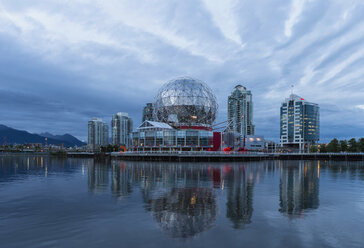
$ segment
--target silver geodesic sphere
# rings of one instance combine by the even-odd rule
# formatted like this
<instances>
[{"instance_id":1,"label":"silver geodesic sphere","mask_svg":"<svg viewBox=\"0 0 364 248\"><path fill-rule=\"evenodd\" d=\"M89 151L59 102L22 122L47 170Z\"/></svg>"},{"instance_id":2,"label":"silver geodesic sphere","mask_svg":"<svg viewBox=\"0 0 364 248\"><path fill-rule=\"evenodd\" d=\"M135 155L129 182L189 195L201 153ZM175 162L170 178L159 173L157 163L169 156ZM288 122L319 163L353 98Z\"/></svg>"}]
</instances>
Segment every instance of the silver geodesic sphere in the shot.
<instances>
[{"instance_id":1,"label":"silver geodesic sphere","mask_svg":"<svg viewBox=\"0 0 364 248\"><path fill-rule=\"evenodd\" d=\"M211 126L215 120L218 107L215 96L210 88L203 82L190 78L178 78L167 83L160 89L155 99L154 108L154 115L157 121L161 122L170 123L174 125L201 126Z\"/></svg>"}]
</instances>

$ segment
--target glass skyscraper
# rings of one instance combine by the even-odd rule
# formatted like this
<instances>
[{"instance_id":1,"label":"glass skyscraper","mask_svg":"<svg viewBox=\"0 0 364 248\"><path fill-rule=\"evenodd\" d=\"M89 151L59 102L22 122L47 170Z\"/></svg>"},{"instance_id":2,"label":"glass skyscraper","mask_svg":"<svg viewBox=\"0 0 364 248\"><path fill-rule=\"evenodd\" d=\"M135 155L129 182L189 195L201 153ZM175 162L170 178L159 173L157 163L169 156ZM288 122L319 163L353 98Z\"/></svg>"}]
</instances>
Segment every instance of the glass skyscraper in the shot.
<instances>
[{"instance_id":1,"label":"glass skyscraper","mask_svg":"<svg viewBox=\"0 0 364 248\"><path fill-rule=\"evenodd\" d=\"M143 109L143 115L142 122L147 121L145 120L150 121L154 121L154 108L153 103L146 103L145 107Z\"/></svg>"},{"instance_id":2,"label":"glass skyscraper","mask_svg":"<svg viewBox=\"0 0 364 248\"><path fill-rule=\"evenodd\" d=\"M104 146L109 144L109 129L108 125L99 118L93 118L92 120L88 122L88 146L92 149L97 149L101 146Z\"/></svg>"},{"instance_id":3,"label":"glass skyscraper","mask_svg":"<svg viewBox=\"0 0 364 248\"><path fill-rule=\"evenodd\" d=\"M130 146L130 135L132 131L133 125L132 119L130 118L129 117L127 113L120 112L118 113L113 115L112 118L111 125L111 129L112 137L111 135L112 144L115 145L122 145L126 147Z\"/></svg>"},{"instance_id":4,"label":"glass skyscraper","mask_svg":"<svg viewBox=\"0 0 364 248\"><path fill-rule=\"evenodd\" d=\"M312 103L306 101L302 98L296 95L291 94L289 98L285 99L281 106L280 113L281 120L280 121L280 142L282 146L297 148L301 151L308 150L310 144L313 144L319 141L320 133L320 113L318 104Z\"/></svg>"},{"instance_id":5,"label":"glass skyscraper","mask_svg":"<svg viewBox=\"0 0 364 248\"><path fill-rule=\"evenodd\" d=\"M229 130L240 133L242 135L255 135L255 126L253 123L253 104L251 91L246 89L243 85L237 85L234 89L231 94L228 98L228 116Z\"/></svg>"}]
</instances>

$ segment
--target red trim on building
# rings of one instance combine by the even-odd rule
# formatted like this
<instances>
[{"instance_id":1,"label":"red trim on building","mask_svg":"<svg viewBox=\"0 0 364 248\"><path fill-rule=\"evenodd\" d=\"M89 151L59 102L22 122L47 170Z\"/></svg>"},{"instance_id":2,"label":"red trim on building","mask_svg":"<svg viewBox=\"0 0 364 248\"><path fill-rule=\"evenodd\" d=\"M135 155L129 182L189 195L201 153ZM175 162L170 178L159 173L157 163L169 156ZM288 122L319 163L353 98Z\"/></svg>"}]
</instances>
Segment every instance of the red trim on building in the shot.
<instances>
[{"instance_id":1,"label":"red trim on building","mask_svg":"<svg viewBox=\"0 0 364 248\"><path fill-rule=\"evenodd\" d=\"M212 151L219 151L221 146L221 132L213 132L213 146Z\"/></svg>"},{"instance_id":2,"label":"red trim on building","mask_svg":"<svg viewBox=\"0 0 364 248\"><path fill-rule=\"evenodd\" d=\"M197 126L176 126L177 129L185 130L185 129L200 130L204 130L211 131L212 129L211 127Z\"/></svg>"}]
</instances>

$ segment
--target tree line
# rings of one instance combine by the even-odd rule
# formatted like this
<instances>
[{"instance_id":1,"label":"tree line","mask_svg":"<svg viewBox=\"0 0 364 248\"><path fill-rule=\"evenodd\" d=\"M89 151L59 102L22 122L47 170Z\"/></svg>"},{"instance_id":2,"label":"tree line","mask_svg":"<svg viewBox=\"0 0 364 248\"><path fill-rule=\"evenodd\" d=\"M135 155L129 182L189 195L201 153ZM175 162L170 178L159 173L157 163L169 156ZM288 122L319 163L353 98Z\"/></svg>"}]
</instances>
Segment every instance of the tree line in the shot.
<instances>
[{"instance_id":1,"label":"tree line","mask_svg":"<svg viewBox=\"0 0 364 248\"><path fill-rule=\"evenodd\" d=\"M323 144L312 146L310 148L310 152L330 153L349 152L355 153L358 152L364 152L364 138L360 138L357 140L353 138L347 141L348 140L339 140L335 138L334 138L327 144Z\"/></svg>"},{"instance_id":2,"label":"tree line","mask_svg":"<svg viewBox=\"0 0 364 248\"><path fill-rule=\"evenodd\" d=\"M117 152L121 150L119 145L112 145L110 144L106 146L101 146L100 149L101 152Z\"/></svg>"}]
</instances>

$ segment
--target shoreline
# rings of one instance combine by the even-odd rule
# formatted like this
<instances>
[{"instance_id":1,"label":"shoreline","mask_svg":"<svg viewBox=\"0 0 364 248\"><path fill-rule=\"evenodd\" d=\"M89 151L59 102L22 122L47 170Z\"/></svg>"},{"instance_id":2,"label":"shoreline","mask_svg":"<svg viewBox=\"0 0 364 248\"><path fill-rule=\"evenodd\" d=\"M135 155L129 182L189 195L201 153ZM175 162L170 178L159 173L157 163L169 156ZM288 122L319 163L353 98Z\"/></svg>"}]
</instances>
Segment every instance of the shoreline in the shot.
<instances>
[{"instance_id":1,"label":"shoreline","mask_svg":"<svg viewBox=\"0 0 364 248\"><path fill-rule=\"evenodd\" d=\"M147 152L143 153L141 152L135 153L131 152L123 153L118 152L106 153L82 152L70 152L59 154L53 154L41 152L37 153L33 152L9 152L5 153L0 153L0 156L22 156L26 155L37 156L46 156L68 158L77 158L112 159L130 161L154 161L177 162L239 162L267 160L318 160L341 161L359 161L364 162L364 153L285 153L235 153L213 152L186 152L164 153L155 152L153 153Z\"/></svg>"}]
</instances>

